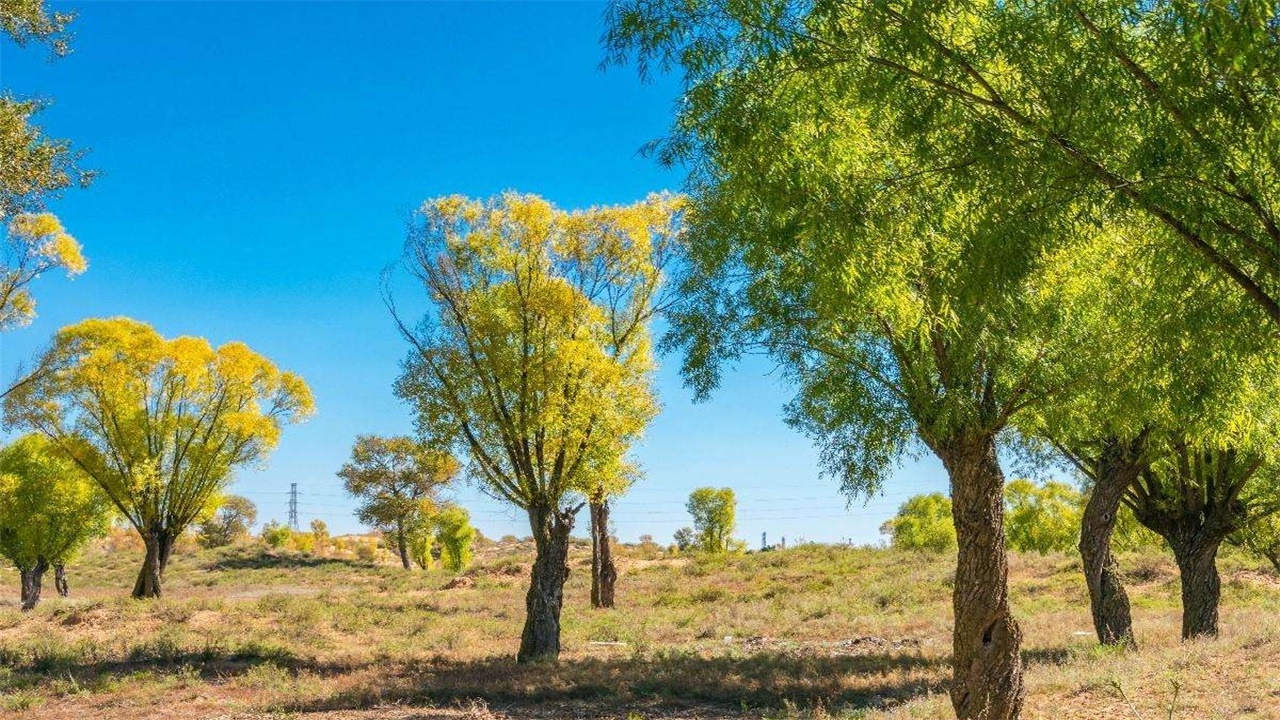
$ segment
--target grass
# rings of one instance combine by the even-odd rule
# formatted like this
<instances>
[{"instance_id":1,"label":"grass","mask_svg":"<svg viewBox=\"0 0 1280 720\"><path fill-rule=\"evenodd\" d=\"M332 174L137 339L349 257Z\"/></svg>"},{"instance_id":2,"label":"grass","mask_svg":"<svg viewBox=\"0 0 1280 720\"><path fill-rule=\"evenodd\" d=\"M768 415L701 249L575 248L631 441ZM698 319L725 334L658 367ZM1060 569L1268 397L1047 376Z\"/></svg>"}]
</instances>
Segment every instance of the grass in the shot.
<instances>
[{"instance_id":1,"label":"grass","mask_svg":"<svg viewBox=\"0 0 1280 720\"><path fill-rule=\"evenodd\" d=\"M46 718L219 717L425 718L430 717L744 717L947 718L951 558L878 549L813 546L733 557L667 557L644 548L620 548L619 609L602 612L589 608L589 552L575 547L563 621L563 661L552 668L514 665L531 550L508 542L482 550L466 587L445 590L452 576L379 564L265 551L258 545L180 553L167 573L164 599L139 603L126 598L139 559L135 553L97 549L70 570L72 599L47 598L32 614L17 611L17 573L0 576L14 592L0 604L0 714ZM1099 648L1093 640L1078 559L1065 555L1012 557L1011 593L1024 633L1028 718L1280 718L1280 582L1258 564L1231 554L1223 559L1223 637L1210 641L1179 643L1178 579L1171 559L1154 554L1125 556L1141 650L1127 653Z\"/></svg>"}]
</instances>

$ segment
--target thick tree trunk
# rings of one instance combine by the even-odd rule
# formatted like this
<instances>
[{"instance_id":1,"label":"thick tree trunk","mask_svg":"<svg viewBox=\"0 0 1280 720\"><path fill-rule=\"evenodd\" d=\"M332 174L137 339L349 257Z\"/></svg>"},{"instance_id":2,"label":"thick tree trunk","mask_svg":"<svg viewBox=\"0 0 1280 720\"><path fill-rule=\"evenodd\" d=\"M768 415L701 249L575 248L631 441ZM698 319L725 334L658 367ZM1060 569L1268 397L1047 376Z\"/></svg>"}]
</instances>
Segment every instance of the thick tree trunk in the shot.
<instances>
[{"instance_id":1,"label":"thick tree trunk","mask_svg":"<svg viewBox=\"0 0 1280 720\"><path fill-rule=\"evenodd\" d=\"M1141 466L1126 454L1120 441L1108 440L1097 462L1093 489L1083 513L1079 548L1090 599L1092 617L1098 639L1101 644L1136 647L1132 627L1131 607L1111 546L1112 535L1123 497L1138 476Z\"/></svg>"},{"instance_id":2,"label":"thick tree trunk","mask_svg":"<svg viewBox=\"0 0 1280 720\"><path fill-rule=\"evenodd\" d=\"M1216 565L1216 556L1221 540L1195 538L1171 544L1180 573L1183 611L1182 624L1182 639L1218 636L1219 606L1221 588L1219 575Z\"/></svg>"},{"instance_id":3,"label":"thick tree trunk","mask_svg":"<svg viewBox=\"0 0 1280 720\"><path fill-rule=\"evenodd\" d=\"M940 455L951 479L953 514L958 543L957 567L953 595L955 623L953 633L953 683L950 695L959 720L1015 720L1019 715L1025 694L1020 653L1021 630L1010 612L1008 597L1008 570L1003 531L1003 476L992 437L967 438L945 447Z\"/></svg>"},{"instance_id":4,"label":"thick tree trunk","mask_svg":"<svg viewBox=\"0 0 1280 720\"><path fill-rule=\"evenodd\" d=\"M29 611L34 609L40 600L42 588L43 577L48 568L46 561L41 557L31 568L20 568L21 597L21 611Z\"/></svg>"},{"instance_id":5,"label":"thick tree trunk","mask_svg":"<svg viewBox=\"0 0 1280 720\"><path fill-rule=\"evenodd\" d=\"M526 599L526 618L517 659L520 664L556 660L560 650L560 618L563 601L563 589L569 574L567 559L569 535L573 524L573 514L556 508L529 508L529 515L536 547L536 554L531 573L531 582Z\"/></svg>"},{"instance_id":6,"label":"thick tree trunk","mask_svg":"<svg viewBox=\"0 0 1280 720\"><path fill-rule=\"evenodd\" d=\"M591 600L593 606L599 608L614 608L615 590L617 571L612 555L608 529L610 508L607 500L590 503L591 536L592 540L592 577Z\"/></svg>"},{"instance_id":7,"label":"thick tree trunk","mask_svg":"<svg viewBox=\"0 0 1280 720\"><path fill-rule=\"evenodd\" d=\"M64 597L69 597L69 587L65 573L65 566L60 563L54 566L55 574L55 587L59 596Z\"/></svg>"},{"instance_id":8,"label":"thick tree trunk","mask_svg":"<svg viewBox=\"0 0 1280 720\"><path fill-rule=\"evenodd\" d=\"M410 570L412 566L408 548L408 543L407 534L402 524L398 525L396 535L397 549L404 569Z\"/></svg>"},{"instance_id":9,"label":"thick tree trunk","mask_svg":"<svg viewBox=\"0 0 1280 720\"><path fill-rule=\"evenodd\" d=\"M161 594L161 582L173 545L173 540L169 531L157 529L142 532L146 553L143 565L136 580L132 595L134 599L151 598L159 598Z\"/></svg>"}]
</instances>

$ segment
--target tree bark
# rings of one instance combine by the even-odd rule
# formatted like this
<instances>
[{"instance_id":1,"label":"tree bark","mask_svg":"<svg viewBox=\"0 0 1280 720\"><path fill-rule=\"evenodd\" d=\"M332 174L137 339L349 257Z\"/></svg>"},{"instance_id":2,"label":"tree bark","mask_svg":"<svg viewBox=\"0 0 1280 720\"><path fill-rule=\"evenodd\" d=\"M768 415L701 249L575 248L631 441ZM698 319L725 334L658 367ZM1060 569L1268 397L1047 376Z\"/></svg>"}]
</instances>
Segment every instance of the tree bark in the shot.
<instances>
[{"instance_id":1,"label":"tree bark","mask_svg":"<svg viewBox=\"0 0 1280 720\"><path fill-rule=\"evenodd\" d=\"M590 503L591 536L592 540L592 577L591 600L593 606L599 608L614 608L617 571L612 555L608 529L610 508L607 499Z\"/></svg>"},{"instance_id":2,"label":"tree bark","mask_svg":"<svg viewBox=\"0 0 1280 720\"><path fill-rule=\"evenodd\" d=\"M54 565L55 575L55 587L60 597L69 597L69 587L65 573L65 566L61 563Z\"/></svg>"},{"instance_id":3,"label":"tree bark","mask_svg":"<svg viewBox=\"0 0 1280 720\"><path fill-rule=\"evenodd\" d=\"M402 524L397 525L396 539L398 552L404 569L411 570L412 566L408 548L407 534Z\"/></svg>"},{"instance_id":4,"label":"tree bark","mask_svg":"<svg viewBox=\"0 0 1280 720\"><path fill-rule=\"evenodd\" d=\"M534 508L528 510L536 548L536 555L531 572L531 582L526 599L526 617L517 659L520 664L557 660L560 650L560 618L563 601L563 589L569 574L567 559L569 534L572 528L575 512L556 508Z\"/></svg>"},{"instance_id":5,"label":"tree bark","mask_svg":"<svg viewBox=\"0 0 1280 720\"><path fill-rule=\"evenodd\" d=\"M132 595L136 599L161 597L161 581L174 544L170 531L159 529L152 529L142 533L146 553L143 565L136 580Z\"/></svg>"},{"instance_id":6,"label":"tree bark","mask_svg":"<svg viewBox=\"0 0 1280 720\"><path fill-rule=\"evenodd\" d=\"M957 533L958 550L953 599L955 622L953 632L953 683L950 694L958 720L1015 720L1019 715L1025 694L1020 653L1021 630L1010 612L1008 597L1008 570L1003 527L1003 477L992 436L962 438L944 447L939 454L950 475L953 517Z\"/></svg>"},{"instance_id":7,"label":"tree bark","mask_svg":"<svg viewBox=\"0 0 1280 720\"><path fill-rule=\"evenodd\" d=\"M1125 590L1117 562L1111 550L1111 541L1118 512L1125 494L1138 477L1141 467L1122 441L1113 438L1106 441L1095 467L1093 490L1083 512L1079 548L1090 599L1092 618L1100 644L1136 647L1133 633L1130 601Z\"/></svg>"},{"instance_id":8,"label":"tree bark","mask_svg":"<svg viewBox=\"0 0 1280 720\"><path fill-rule=\"evenodd\" d=\"M1182 625L1182 639L1218 636L1219 606L1221 588L1219 574L1216 565L1216 554L1221 541L1210 538L1194 538L1171 544L1179 570L1181 581L1181 595L1183 608Z\"/></svg>"},{"instance_id":9,"label":"tree bark","mask_svg":"<svg viewBox=\"0 0 1280 720\"><path fill-rule=\"evenodd\" d=\"M28 611L33 610L39 602L41 596L43 577L48 568L48 564L43 558L39 558L35 564L28 568L20 568L21 594L21 611Z\"/></svg>"}]
</instances>

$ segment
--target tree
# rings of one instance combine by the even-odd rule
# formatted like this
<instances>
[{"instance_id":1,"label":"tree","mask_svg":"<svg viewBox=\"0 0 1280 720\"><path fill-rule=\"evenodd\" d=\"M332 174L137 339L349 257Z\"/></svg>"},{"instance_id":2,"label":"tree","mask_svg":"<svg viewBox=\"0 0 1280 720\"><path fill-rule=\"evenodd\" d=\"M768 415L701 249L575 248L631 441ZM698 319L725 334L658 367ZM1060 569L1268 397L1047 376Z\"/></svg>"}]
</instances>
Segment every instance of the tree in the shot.
<instances>
[{"instance_id":1,"label":"tree","mask_svg":"<svg viewBox=\"0 0 1280 720\"><path fill-rule=\"evenodd\" d=\"M470 515L463 507L451 504L444 507L433 519L436 528L435 539L441 550L441 561L444 568L451 572L461 572L468 567L472 559L476 533L470 522Z\"/></svg>"},{"instance_id":2,"label":"tree","mask_svg":"<svg viewBox=\"0 0 1280 720\"><path fill-rule=\"evenodd\" d=\"M160 597L162 578L175 542L184 530L208 512L233 478L236 469L265 459L278 442L283 424L301 421L313 410L310 391L300 376L282 371L242 343L231 342L215 349L204 339L192 337L164 338L148 325L128 318L90 319L61 329L36 364L34 377L4 398L7 421L42 433L100 486L112 503L141 536L147 552L133 591L134 598Z\"/></svg>"},{"instance_id":3,"label":"tree","mask_svg":"<svg viewBox=\"0 0 1280 720\"><path fill-rule=\"evenodd\" d=\"M924 550L939 552L954 551L957 546L955 528L952 521L952 508L950 499L942 493L911 496L901 505L896 515L881 527L881 532L890 536L893 547L901 549Z\"/></svg>"},{"instance_id":4,"label":"tree","mask_svg":"<svg viewBox=\"0 0 1280 720\"><path fill-rule=\"evenodd\" d=\"M21 601L23 610L33 609L40 600L43 575L51 567L63 568L91 539L105 534L112 517L111 505L94 483L46 438L34 434L21 437L0 450L0 552L16 566L21 576Z\"/></svg>"},{"instance_id":5,"label":"tree","mask_svg":"<svg viewBox=\"0 0 1280 720\"><path fill-rule=\"evenodd\" d=\"M1175 434L1168 437L1169 452L1145 468L1136 483L1129 489L1124 501L1141 524L1162 537L1173 551L1179 569L1183 610L1182 638L1218 635L1221 584L1216 565L1217 549L1231 535L1280 511L1275 495L1280 469L1275 462L1274 436L1265 446L1225 446L1189 441Z\"/></svg>"},{"instance_id":6,"label":"tree","mask_svg":"<svg viewBox=\"0 0 1280 720\"><path fill-rule=\"evenodd\" d=\"M326 523L319 519L313 519L310 524L311 533L317 554L324 556L326 553L330 538L329 530Z\"/></svg>"},{"instance_id":7,"label":"tree","mask_svg":"<svg viewBox=\"0 0 1280 720\"><path fill-rule=\"evenodd\" d=\"M1266 315L1227 281L1184 253L1171 252L1159 237L1159 227L1146 222L1126 240L1099 244L1076 258L1077 271L1101 277L1093 311L1065 331L1072 335L1082 326L1093 326L1092 336L1110 338L1091 352L1096 370L1084 376L1107 377L1107 382L1079 383L1056 401L1022 417L1021 430L1044 436L1083 476L1088 497L1082 516L1080 547L1099 642L1133 646L1132 621L1117 562L1111 552L1112 536L1119 520L1129 521L1134 514L1121 506L1156 466L1165 467L1178 443L1225 449L1246 445L1266 454L1273 414L1263 397L1276 391L1276 342L1268 331ZM1160 544L1160 539L1125 528L1123 543ZM1188 480L1177 492L1189 491L1185 507L1195 507L1196 482Z\"/></svg>"},{"instance_id":8,"label":"tree","mask_svg":"<svg viewBox=\"0 0 1280 720\"><path fill-rule=\"evenodd\" d=\"M1227 538L1228 543L1245 550L1256 557L1267 560L1280 575L1280 514L1271 514L1248 523Z\"/></svg>"},{"instance_id":9,"label":"tree","mask_svg":"<svg viewBox=\"0 0 1280 720\"><path fill-rule=\"evenodd\" d=\"M201 545L207 548L223 547L248 537L257 517L256 507L252 501L240 495L229 495L224 498L215 513L207 520L200 524L198 531L198 538Z\"/></svg>"},{"instance_id":10,"label":"tree","mask_svg":"<svg viewBox=\"0 0 1280 720\"><path fill-rule=\"evenodd\" d=\"M1051 552L1066 552L1077 546L1080 532L1083 498L1079 492L1065 483L1049 481L1039 485L1025 479L1015 479L1005 486L1006 535L1009 547L1017 551L1045 554Z\"/></svg>"},{"instance_id":11,"label":"tree","mask_svg":"<svg viewBox=\"0 0 1280 720\"><path fill-rule=\"evenodd\" d=\"M409 437L385 438L363 434L356 439L349 462L336 474L343 479L347 492L363 501L356 512L360 521L391 535L404 569L411 569L409 542L412 528L423 523L434 512L440 490L456 476L460 468L459 463L447 452L431 449Z\"/></svg>"},{"instance_id":12,"label":"tree","mask_svg":"<svg viewBox=\"0 0 1280 720\"><path fill-rule=\"evenodd\" d=\"M72 185L89 185L94 175L77 167L82 153L72 150L69 141L47 138L31 119L42 107L40 102L16 99L6 92L0 92L0 156L6 159L0 167L0 221L7 222L28 213L41 211L49 197ZM55 57L70 53L68 26L74 17L69 13L48 11L43 0L26 0L22 2L6 2L0 9L0 30L20 48L34 42L48 45Z\"/></svg>"},{"instance_id":13,"label":"tree","mask_svg":"<svg viewBox=\"0 0 1280 720\"><path fill-rule=\"evenodd\" d=\"M681 552L687 552L695 547L696 540L696 536L693 529L688 527L681 527L674 532L673 539L677 550Z\"/></svg>"},{"instance_id":14,"label":"tree","mask_svg":"<svg viewBox=\"0 0 1280 720\"><path fill-rule=\"evenodd\" d=\"M1016 718L1023 702L1021 632L1009 608L1003 509L1004 476L997 449L1016 417L1091 377L1078 371L1094 344L1066 331L1076 321L1081 288L1097 284L1093 276L1058 269L1079 247L1103 243L1124 230L1081 214L1080 201L1047 202L1029 192L992 192L989 167L954 157L941 167L933 146L984 150L990 142L977 127L948 123L967 109L879 102L869 90L849 80L837 58L817 63L806 36L839 32L802 6L638 1L613 4L608 41L617 59L638 56L641 67L679 65L687 85L672 136L657 148L661 160L689 168L690 215L687 271L680 284L690 299L673 311L671 344L685 350L684 375L702 395L716 388L722 369L750 351L768 353L798 389L786 417L820 444L823 469L852 496L876 492L902 459L931 451L947 469L958 544L954 607L952 705L960 718ZM1016 179L1037 187L1045 178L1027 170ZM901 137L928 119L927 131ZM818 4L828 13L848 4Z\"/></svg>"},{"instance_id":15,"label":"tree","mask_svg":"<svg viewBox=\"0 0 1280 720\"><path fill-rule=\"evenodd\" d=\"M736 525L736 500L732 488L722 488L702 487L694 490L690 495L686 505L688 512L692 516L697 545L706 553L723 553L729 550L733 539L732 535Z\"/></svg>"},{"instance_id":16,"label":"tree","mask_svg":"<svg viewBox=\"0 0 1280 720\"><path fill-rule=\"evenodd\" d=\"M400 325L413 348L396 392L416 408L419 431L431 446L455 448L470 458L470 472L490 494L527 512L536 548L518 661L525 662L557 658L569 535L578 509L607 482L626 477L627 452L658 409L651 388L652 354L648 342L628 343L629 351L620 353L610 307L619 283L651 262L647 251L672 236L676 199L659 195L627 208L565 212L534 196L507 194L484 202L453 196L429 201L421 208L407 246L405 267L424 287L433 309L416 331Z\"/></svg>"},{"instance_id":17,"label":"tree","mask_svg":"<svg viewBox=\"0 0 1280 720\"><path fill-rule=\"evenodd\" d=\"M75 167L81 154L72 150L68 141L47 138L31 120L42 107L39 102L17 99L0 91L0 156L5 160L0 166L0 221L6 241L5 256L0 265L0 332L28 324L34 315L35 303L28 286L43 273L60 268L70 276L81 274L87 267L79 245L54 215L43 211L46 199L73 184L88 185L93 175ZM48 44L56 56L69 53L67 26L73 18L69 13L49 12L42 0L32 0L27 2L9 2L0 7L0 30L19 46L34 42Z\"/></svg>"}]
</instances>

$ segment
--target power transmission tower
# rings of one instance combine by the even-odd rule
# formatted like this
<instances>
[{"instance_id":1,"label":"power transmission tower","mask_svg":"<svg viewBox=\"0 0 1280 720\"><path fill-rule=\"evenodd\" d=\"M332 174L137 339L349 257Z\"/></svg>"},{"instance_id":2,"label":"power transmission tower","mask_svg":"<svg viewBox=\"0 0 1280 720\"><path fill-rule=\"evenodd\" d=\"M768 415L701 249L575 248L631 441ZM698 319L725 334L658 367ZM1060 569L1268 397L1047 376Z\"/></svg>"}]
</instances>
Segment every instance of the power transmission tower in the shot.
<instances>
[{"instance_id":1,"label":"power transmission tower","mask_svg":"<svg viewBox=\"0 0 1280 720\"><path fill-rule=\"evenodd\" d=\"M294 531L299 531L299 524L297 510L297 483L291 483L289 506L288 526Z\"/></svg>"}]
</instances>

